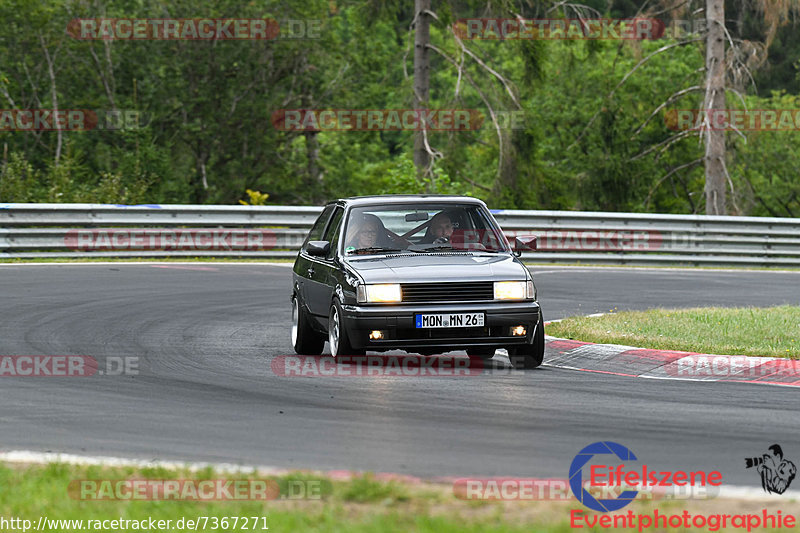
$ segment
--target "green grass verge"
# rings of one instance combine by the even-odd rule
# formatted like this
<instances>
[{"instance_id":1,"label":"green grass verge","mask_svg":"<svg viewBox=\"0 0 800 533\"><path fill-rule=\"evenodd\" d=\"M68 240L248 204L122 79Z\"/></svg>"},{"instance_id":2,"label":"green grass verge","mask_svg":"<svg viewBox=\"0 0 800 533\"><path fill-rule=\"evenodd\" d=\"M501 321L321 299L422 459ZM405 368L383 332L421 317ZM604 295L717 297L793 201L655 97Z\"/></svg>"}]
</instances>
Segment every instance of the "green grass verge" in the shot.
<instances>
[{"instance_id":1,"label":"green grass verge","mask_svg":"<svg viewBox=\"0 0 800 533\"><path fill-rule=\"evenodd\" d=\"M469 532L490 531L512 532L547 531L568 531L566 510L556 521L505 519L501 504L457 500L449 486L424 484L420 486L399 481L385 481L368 474L348 481L335 481L310 474L297 473L280 477L248 474L218 474L209 469L201 471L84 466L60 464L40 465L0 465L0 516L24 518L36 525L40 516L61 520L83 520L144 519L165 520L194 519L207 516L208 532L214 519L228 517L226 529L221 527L217 531L254 531L253 526L233 528L233 517L260 517L258 532L264 524L272 531L334 531L351 532L372 531ZM320 499L292 498L265 501L228 501L206 502L178 501L85 501L75 487L80 480L122 480L127 479L271 479L277 481L282 495L290 482L321 481ZM47 531L73 531L55 528Z\"/></svg>"},{"instance_id":2,"label":"green grass verge","mask_svg":"<svg viewBox=\"0 0 800 533\"><path fill-rule=\"evenodd\" d=\"M800 358L800 308L792 305L767 308L729 308L655 309L644 311L611 312L599 317L575 317L551 324L547 328L547 334L558 337L597 343L620 344L645 348L717 354L784 357L795 359Z\"/></svg>"},{"instance_id":3,"label":"green grass verge","mask_svg":"<svg viewBox=\"0 0 800 533\"><path fill-rule=\"evenodd\" d=\"M575 501L502 501L462 500L455 497L451 485L378 479L369 474L346 481L331 480L311 473L296 473L280 476L268 476L253 474L222 474L209 469L194 472L184 469L82 466L61 464L35 465L0 464L0 517L29 520L36 526L40 517L56 520L83 520L83 531L90 530L86 521L127 520L170 520L174 527L160 531L189 531L192 527L174 528L176 522L208 517L196 531L264 531L263 526L274 532L408 532L524 532L565 533L570 531L570 510L580 510L590 519L603 514L588 511ZM266 501L221 501L215 502L122 500L92 501L80 497L80 491L69 488L82 480L145 480L270 479L275 481L284 495L291 483L321 482L320 499L277 499ZM765 503L731 500L714 499L710 500L636 501L618 513L653 513L655 508L661 513L681 514L683 510L693 513L759 513ZM780 509L785 514L800 512L800 503L781 502ZM242 527L242 517L259 517L258 528ZM48 527L41 530L72 532L79 529L72 527ZM234 517L240 517L240 525L233 527Z\"/></svg>"}]
</instances>

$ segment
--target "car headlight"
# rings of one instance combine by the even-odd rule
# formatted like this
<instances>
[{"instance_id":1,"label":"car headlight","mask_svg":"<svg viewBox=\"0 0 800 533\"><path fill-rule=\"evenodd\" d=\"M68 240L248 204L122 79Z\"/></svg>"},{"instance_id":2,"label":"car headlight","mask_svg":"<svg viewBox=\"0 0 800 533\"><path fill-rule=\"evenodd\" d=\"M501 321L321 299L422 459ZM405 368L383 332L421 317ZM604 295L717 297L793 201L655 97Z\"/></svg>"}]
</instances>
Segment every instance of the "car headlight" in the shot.
<instances>
[{"instance_id":1,"label":"car headlight","mask_svg":"<svg viewBox=\"0 0 800 533\"><path fill-rule=\"evenodd\" d=\"M362 303L368 302L370 303L401 302L402 298L401 289L399 284L372 284L370 285L359 285L357 288L357 302Z\"/></svg>"},{"instance_id":2,"label":"car headlight","mask_svg":"<svg viewBox=\"0 0 800 533\"><path fill-rule=\"evenodd\" d=\"M527 295L532 293L532 282L520 281L504 281L500 282L494 282L494 299L499 300L523 300L530 297ZM530 291L528 286L529 282L531 284Z\"/></svg>"}]
</instances>

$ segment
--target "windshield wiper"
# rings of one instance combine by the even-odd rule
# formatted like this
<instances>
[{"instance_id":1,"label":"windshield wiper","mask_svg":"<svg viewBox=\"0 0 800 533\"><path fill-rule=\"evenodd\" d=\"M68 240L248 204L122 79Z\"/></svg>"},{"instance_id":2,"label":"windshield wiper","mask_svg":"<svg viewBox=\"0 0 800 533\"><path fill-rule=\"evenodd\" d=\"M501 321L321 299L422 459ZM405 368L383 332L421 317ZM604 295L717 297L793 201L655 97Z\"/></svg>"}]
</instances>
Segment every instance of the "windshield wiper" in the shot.
<instances>
[{"instance_id":1,"label":"windshield wiper","mask_svg":"<svg viewBox=\"0 0 800 533\"><path fill-rule=\"evenodd\" d=\"M432 251L452 251L462 253L500 253L504 250L494 249L466 248L454 247L449 244L443 244L439 245L431 246L423 248L409 248L410 250L418 253L422 253Z\"/></svg>"},{"instance_id":2,"label":"windshield wiper","mask_svg":"<svg viewBox=\"0 0 800 533\"><path fill-rule=\"evenodd\" d=\"M379 253L386 253L399 252L404 250L396 248L382 247L365 247L347 251L348 254L358 254Z\"/></svg>"},{"instance_id":3,"label":"windshield wiper","mask_svg":"<svg viewBox=\"0 0 800 533\"><path fill-rule=\"evenodd\" d=\"M423 252L434 251L449 250L466 251L464 250L459 250L455 249L452 245L448 244L442 244L440 245L430 246L419 249L414 249L413 251L422 253Z\"/></svg>"}]
</instances>

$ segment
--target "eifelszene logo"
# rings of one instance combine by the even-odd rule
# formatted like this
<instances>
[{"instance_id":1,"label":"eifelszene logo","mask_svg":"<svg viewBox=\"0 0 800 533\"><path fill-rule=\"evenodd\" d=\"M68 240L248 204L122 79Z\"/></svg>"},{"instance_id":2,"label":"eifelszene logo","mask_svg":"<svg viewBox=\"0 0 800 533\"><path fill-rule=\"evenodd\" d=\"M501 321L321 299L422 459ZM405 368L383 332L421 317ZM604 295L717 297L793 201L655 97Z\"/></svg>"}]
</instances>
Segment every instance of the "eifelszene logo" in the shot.
<instances>
[{"instance_id":1,"label":"eifelszene logo","mask_svg":"<svg viewBox=\"0 0 800 533\"><path fill-rule=\"evenodd\" d=\"M583 487L583 466L589 462L595 455L608 454L614 455L621 461L637 460L636 456L627 448L614 442L607 441L592 443L581 450L575 457L570 465L569 474L570 486L575 497L584 505L593 510L604 512L619 510L629 504L636 496L638 491L628 490L621 493L617 498L597 499ZM594 478L594 467L592 467L592 478Z\"/></svg>"},{"instance_id":2,"label":"eifelszene logo","mask_svg":"<svg viewBox=\"0 0 800 533\"><path fill-rule=\"evenodd\" d=\"M772 493L783 494L789 487L796 474L797 469L794 463L784 458L781 446L776 443L769 447L770 453L765 453L761 457L745 458L746 468L755 467L761 478L762 487L766 493Z\"/></svg>"},{"instance_id":3,"label":"eifelszene logo","mask_svg":"<svg viewBox=\"0 0 800 533\"><path fill-rule=\"evenodd\" d=\"M635 454L625 446L611 441L602 441L590 444L577 453L570 466L569 473L570 487L576 499L590 509L602 512L616 511L623 508L636 498L639 491L657 487L667 487L692 492L696 489L700 489L701 496L706 492L708 486L719 487L722 482L722 474L718 471L658 471L651 468L646 464L627 469L625 463L638 460ZM589 489L601 488L604 498L596 498ZM589 472L589 484L584 483L584 468L587 464ZM612 456L608 460L604 456Z\"/></svg>"}]
</instances>

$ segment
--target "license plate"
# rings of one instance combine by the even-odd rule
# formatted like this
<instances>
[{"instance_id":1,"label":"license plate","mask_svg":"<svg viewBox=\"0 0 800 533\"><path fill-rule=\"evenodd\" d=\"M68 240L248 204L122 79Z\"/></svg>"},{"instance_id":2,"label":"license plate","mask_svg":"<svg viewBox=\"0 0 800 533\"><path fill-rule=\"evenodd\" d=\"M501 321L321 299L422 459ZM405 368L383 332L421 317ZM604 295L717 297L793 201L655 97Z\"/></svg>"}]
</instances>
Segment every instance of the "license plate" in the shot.
<instances>
[{"instance_id":1,"label":"license plate","mask_svg":"<svg viewBox=\"0 0 800 533\"><path fill-rule=\"evenodd\" d=\"M484 326L484 313L448 313L444 314L415 314L416 328L447 328L470 327L480 327Z\"/></svg>"}]
</instances>

